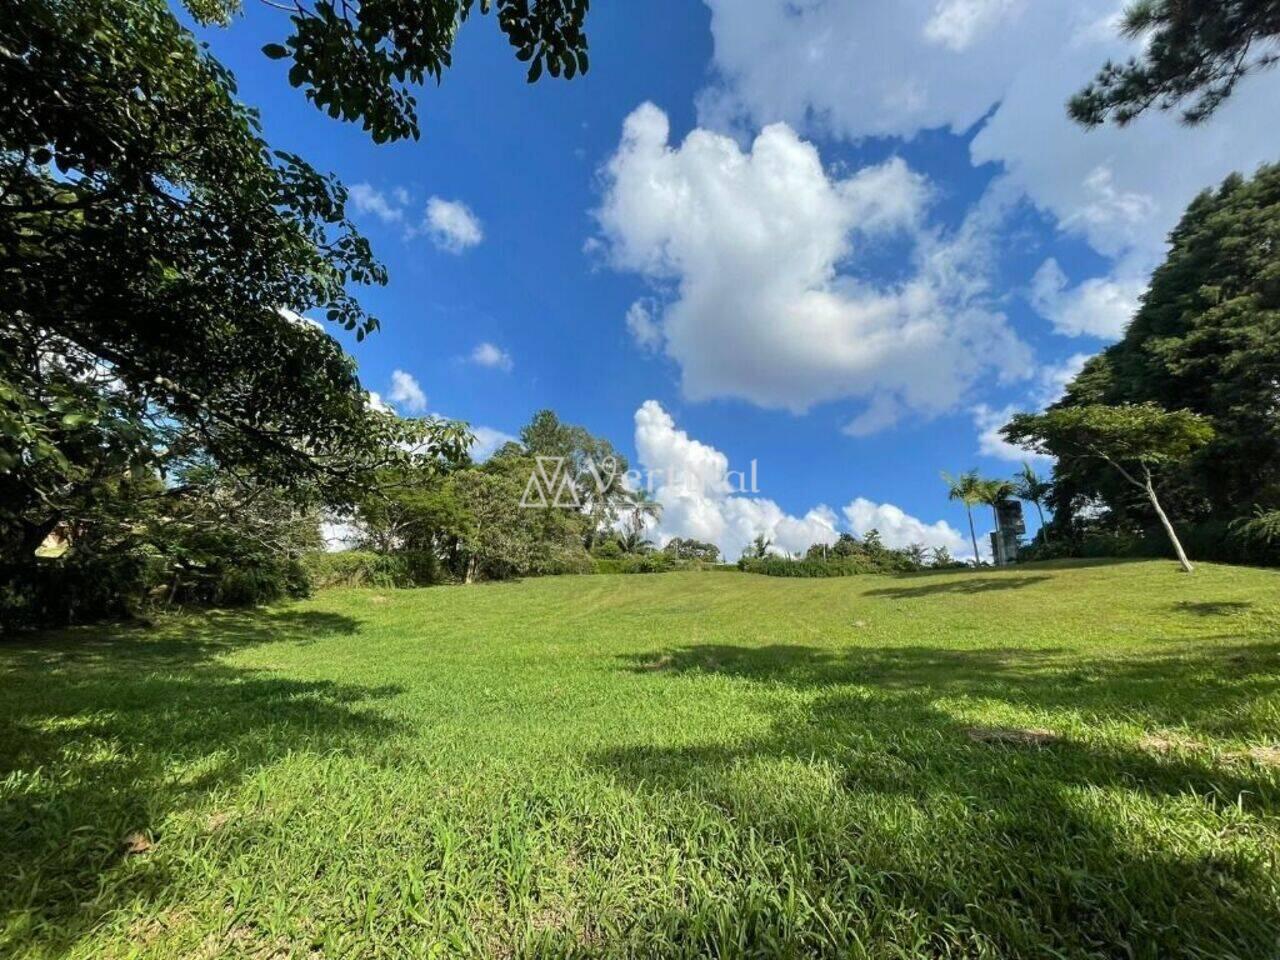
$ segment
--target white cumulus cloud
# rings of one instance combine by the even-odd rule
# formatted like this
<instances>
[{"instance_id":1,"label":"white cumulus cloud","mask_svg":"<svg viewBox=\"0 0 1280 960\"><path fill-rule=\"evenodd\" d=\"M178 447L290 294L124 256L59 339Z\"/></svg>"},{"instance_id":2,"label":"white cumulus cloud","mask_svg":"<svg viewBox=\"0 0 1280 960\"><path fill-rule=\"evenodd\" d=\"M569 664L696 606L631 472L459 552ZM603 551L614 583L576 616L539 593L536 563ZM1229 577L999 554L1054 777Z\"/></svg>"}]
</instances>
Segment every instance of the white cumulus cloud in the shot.
<instances>
[{"instance_id":1,"label":"white cumulus cloud","mask_svg":"<svg viewBox=\"0 0 1280 960\"><path fill-rule=\"evenodd\" d=\"M1149 111L1127 127L1081 128L1066 115L1065 103L1108 60L1125 61L1143 41L1121 39L1115 26L1120 0L902 0L876 4L826 2L822 0L704 0L710 10L717 77L699 99L699 123L714 129L741 131L784 120L801 131L855 141L878 136L911 138L923 130L945 128L960 135L980 124L969 145L972 164L998 164L1010 186L1070 234L1077 235L1113 263L1082 290L1063 289L1052 317L1064 332L1113 336L1123 307L1163 254L1166 237L1191 198L1235 171L1248 172L1280 155L1280 124L1275 124L1275 105L1280 98L1280 70L1248 76L1207 124L1181 126L1176 112ZM1085 316L1086 301L1099 312Z\"/></svg>"},{"instance_id":2,"label":"white cumulus cloud","mask_svg":"<svg viewBox=\"0 0 1280 960\"><path fill-rule=\"evenodd\" d=\"M408 200L407 193L401 188L395 188L389 195L367 183L362 182L351 185L348 189L349 197L358 213L375 215L382 222L388 224L401 222L404 217L404 207Z\"/></svg>"},{"instance_id":3,"label":"white cumulus cloud","mask_svg":"<svg viewBox=\"0 0 1280 960\"><path fill-rule=\"evenodd\" d=\"M1014 463L1049 460L1045 456L1011 443L1004 439L1000 431L1016 413L1022 412L1017 406L1011 405L999 409L995 409L985 404L978 404L971 411L978 436L979 454Z\"/></svg>"},{"instance_id":4,"label":"white cumulus cloud","mask_svg":"<svg viewBox=\"0 0 1280 960\"><path fill-rule=\"evenodd\" d=\"M645 298L632 303L626 312L625 321L627 329L637 346L648 352L656 352L662 345L663 337L660 324L654 319L652 302Z\"/></svg>"},{"instance_id":5,"label":"white cumulus cloud","mask_svg":"<svg viewBox=\"0 0 1280 960\"><path fill-rule=\"evenodd\" d=\"M1049 257L1037 270L1031 282L1031 302L1037 311L1052 322L1056 332L1073 337L1085 335L1111 340L1120 338L1139 305L1139 299L1146 286L1142 279L1089 278L1071 289L1067 278L1055 259Z\"/></svg>"},{"instance_id":6,"label":"white cumulus cloud","mask_svg":"<svg viewBox=\"0 0 1280 960\"><path fill-rule=\"evenodd\" d=\"M826 505L817 505L799 516L787 513L773 500L751 493L752 474L750 464L731 465L723 452L687 435L657 401L647 401L635 412L635 443L639 461L663 510L655 533L662 542L677 535L717 543L725 559L734 561L759 534L771 541L774 552L796 554L816 543L833 543L841 532L842 522L836 512ZM943 521L928 525L890 504L875 504L859 497L843 509L849 530L861 536L874 526L891 547L920 542L930 546L945 546L957 556L965 554L963 538Z\"/></svg>"},{"instance_id":7,"label":"white cumulus cloud","mask_svg":"<svg viewBox=\"0 0 1280 960\"><path fill-rule=\"evenodd\" d=\"M924 225L931 188L899 158L862 169L842 180L828 174L816 148L783 123L767 126L745 152L732 138L697 128L680 145L670 145L668 117L653 104L643 104L627 118L619 147L607 165L605 194L597 214L604 246L613 265L674 290L674 297L640 329L652 340L663 337L667 354L680 364L683 393L692 400L737 396L761 406L802 412L817 403L849 397L864 398L879 412L894 407L928 416L953 409L979 378L991 372L1006 380L1030 373L1030 352L999 314L983 305L985 242L980 225L991 212L980 203L962 229L950 235ZM914 246L914 273L899 283L875 285L848 268L859 252L887 238L906 236Z\"/></svg>"},{"instance_id":8,"label":"white cumulus cloud","mask_svg":"<svg viewBox=\"0 0 1280 960\"><path fill-rule=\"evenodd\" d=\"M486 426L472 426L471 429L474 439L469 451L472 458L477 461L482 461L486 460L501 447L507 443L517 441L516 437L508 433Z\"/></svg>"},{"instance_id":9,"label":"white cumulus cloud","mask_svg":"<svg viewBox=\"0 0 1280 960\"><path fill-rule=\"evenodd\" d=\"M458 254L479 244L485 238L481 222L466 204L460 201L444 199L438 196L433 196L428 199L423 227L438 248L450 253Z\"/></svg>"},{"instance_id":10,"label":"white cumulus cloud","mask_svg":"<svg viewBox=\"0 0 1280 960\"><path fill-rule=\"evenodd\" d=\"M509 352L490 342L485 341L477 345L473 350L470 356L471 361L478 366L509 372L514 368L514 361Z\"/></svg>"},{"instance_id":11,"label":"white cumulus cloud","mask_svg":"<svg viewBox=\"0 0 1280 960\"><path fill-rule=\"evenodd\" d=\"M1001 408L994 408L986 404L979 404L970 409L977 434L979 454L1013 462L1047 462L1052 458L1013 444L1004 439L1000 431L1016 413L1030 409L1042 410L1061 399L1068 385L1081 371L1090 355L1077 353L1057 364L1050 364L1041 368L1036 377L1034 388L1024 405L1011 404Z\"/></svg>"},{"instance_id":12,"label":"white cumulus cloud","mask_svg":"<svg viewBox=\"0 0 1280 960\"><path fill-rule=\"evenodd\" d=\"M916 543L930 548L944 547L956 558L972 556L972 548L959 531L943 520L928 524L889 503L877 503L859 496L842 509L851 532L860 537L865 536L871 529L878 531L885 545L894 548L904 548Z\"/></svg>"},{"instance_id":13,"label":"white cumulus cloud","mask_svg":"<svg viewBox=\"0 0 1280 960\"><path fill-rule=\"evenodd\" d=\"M427 397L415 377L403 370L395 369L391 377L391 387L387 395L390 402L394 405L410 413L424 413L427 408Z\"/></svg>"},{"instance_id":14,"label":"white cumulus cloud","mask_svg":"<svg viewBox=\"0 0 1280 960\"><path fill-rule=\"evenodd\" d=\"M923 35L926 40L946 47L955 52L961 52L970 47L977 38L1003 20L1014 18L1020 11L1024 0L940 0L929 19L924 24Z\"/></svg>"}]
</instances>

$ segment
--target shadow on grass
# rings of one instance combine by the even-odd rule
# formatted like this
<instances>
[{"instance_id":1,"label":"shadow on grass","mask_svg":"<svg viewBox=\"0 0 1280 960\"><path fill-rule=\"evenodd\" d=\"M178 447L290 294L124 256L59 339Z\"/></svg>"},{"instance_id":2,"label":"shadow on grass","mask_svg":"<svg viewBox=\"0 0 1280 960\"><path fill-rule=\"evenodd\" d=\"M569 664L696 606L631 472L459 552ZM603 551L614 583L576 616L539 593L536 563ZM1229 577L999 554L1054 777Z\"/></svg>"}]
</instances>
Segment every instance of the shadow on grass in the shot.
<instances>
[{"instance_id":1,"label":"shadow on grass","mask_svg":"<svg viewBox=\"0 0 1280 960\"><path fill-rule=\"evenodd\" d=\"M974 594L1024 588L1053 579L1043 575L1027 576L958 576L954 579L911 586L888 587L867 591L866 596L902 599L918 598L937 595Z\"/></svg>"},{"instance_id":2,"label":"shadow on grass","mask_svg":"<svg viewBox=\"0 0 1280 960\"><path fill-rule=\"evenodd\" d=\"M269 613L216 613L170 622L155 630L137 628L76 629L0 643L0 824L0 948L8 935L17 943L30 936L51 953L64 951L120 906L135 902L161 902L173 881L162 859L139 853L164 844L163 825L169 815L199 806L213 792L229 791L286 755L361 752L397 729L375 707L400 689L284 679L265 672L237 668L218 658L227 653L265 642L308 643L325 634L353 634L359 623L338 614L284 611Z\"/></svg>"},{"instance_id":3,"label":"shadow on grass","mask_svg":"<svg viewBox=\"0 0 1280 960\"><path fill-rule=\"evenodd\" d=\"M1234 643L1227 649L1212 649L1215 642L1239 640L1232 634L1198 636L1195 647L1126 658L1082 660L1078 652L1051 649L999 648L965 649L916 646L889 648L847 648L838 652L804 645L777 644L758 647L710 644L626 657L624 662L632 672L707 673L806 688L851 684L867 687L872 694L894 691L912 692L927 701L943 696L985 699L1037 710L1066 710L1106 720L1122 720L1148 727L1183 726L1208 736L1254 739L1275 736L1274 726L1266 711L1250 711L1248 706L1280 694L1280 640L1246 644Z\"/></svg>"},{"instance_id":4,"label":"shadow on grass","mask_svg":"<svg viewBox=\"0 0 1280 960\"><path fill-rule=\"evenodd\" d=\"M1201 602L1183 601L1177 601L1172 607L1175 611L1190 613L1202 617L1230 616L1248 611L1254 606L1252 602L1246 601L1205 601Z\"/></svg>"},{"instance_id":5,"label":"shadow on grass","mask_svg":"<svg viewBox=\"0 0 1280 960\"><path fill-rule=\"evenodd\" d=\"M1224 838L1233 831L1256 835L1280 813L1280 779L1273 768L1189 751L1070 739L1064 732L968 726L943 708L972 698L1104 719L1122 718L1154 728L1184 722L1226 734L1260 733L1266 723L1245 720L1248 705L1280 690L1280 642L1234 648L1231 657L1207 653L1107 662L1085 672L1057 651L903 649L832 652L807 647L710 645L628 658L627 670L655 675L712 675L739 679L767 705L778 687L811 691L807 710L781 710L765 733L744 741L672 748L642 746L600 752L593 761L639 793L670 794L669 804L711 804L752 837L753 847L784 852L758 865L761 885L789 886L797 875L823 877L824 896L850 899L831 905L832 915L853 918L849 928L829 923L819 935L829 956L865 948L869 929L895 940L910 930L919 955L1066 956L1273 956L1280 930L1274 858ZM785 907L757 897L726 923L739 935L789 937ZM816 799L794 786L764 786L795 766L836 772L836 782ZM668 919L692 937L705 923L692 906ZM1179 833L1193 823L1197 843ZM1224 831L1207 840L1200 830Z\"/></svg>"}]
</instances>

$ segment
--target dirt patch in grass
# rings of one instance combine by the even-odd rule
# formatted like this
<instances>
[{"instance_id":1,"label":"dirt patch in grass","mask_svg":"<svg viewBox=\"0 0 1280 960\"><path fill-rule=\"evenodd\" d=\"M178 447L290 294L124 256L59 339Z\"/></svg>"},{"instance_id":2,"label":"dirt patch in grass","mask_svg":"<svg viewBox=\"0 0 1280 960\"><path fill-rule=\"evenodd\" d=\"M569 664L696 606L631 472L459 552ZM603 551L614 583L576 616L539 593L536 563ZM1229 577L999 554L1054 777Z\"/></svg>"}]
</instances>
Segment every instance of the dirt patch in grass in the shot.
<instances>
[{"instance_id":1,"label":"dirt patch in grass","mask_svg":"<svg viewBox=\"0 0 1280 960\"><path fill-rule=\"evenodd\" d=\"M206 831L212 833L218 830L234 818L235 814L231 811L220 811L212 813L208 816L205 822L205 827Z\"/></svg>"},{"instance_id":2,"label":"dirt patch in grass","mask_svg":"<svg viewBox=\"0 0 1280 960\"><path fill-rule=\"evenodd\" d=\"M977 727L969 727L966 731L971 740L981 743L991 743L1021 746L1044 746L1059 742L1061 738L1054 732L1043 728Z\"/></svg>"},{"instance_id":3,"label":"dirt patch in grass","mask_svg":"<svg viewBox=\"0 0 1280 960\"><path fill-rule=\"evenodd\" d=\"M1207 749L1207 745L1194 739L1178 733L1155 733L1145 735L1140 739L1139 744L1143 749L1156 753L1165 754L1182 751L1197 751Z\"/></svg>"},{"instance_id":4,"label":"dirt patch in grass","mask_svg":"<svg viewBox=\"0 0 1280 960\"><path fill-rule=\"evenodd\" d=\"M1197 753L1211 750L1210 745L1177 733L1146 734L1138 743L1144 749L1155 753L1164 754L1179 752ZM1280 766L1280 746L1268 745L1239 750L1226 751L1220 754L1221 760L1229 762L1252 761L1260 765L1271 767Z\"/></svg>"},{"instance_id":5,"label":"dirt patch in grass","mask_svg":"<svg viewBox=\"0 0 1280 960\"><path fill-rule=\"evenodd\" d=\"M126 835L121 844L121 851L124 857L142 855L150 852L156 845L144 834L136 831Z\"/></svg>"},{"instance_id":6,"label":"dirt patch in grass","mask_svg":"<svg viewBox=\"0 0 1280 960\"><path fill-rule=\"evenodd\" d=\"M1252 748L1239 755L1265 766L1280 766L1280 747L1273 746Z\"/></svg>"}]
</instances>

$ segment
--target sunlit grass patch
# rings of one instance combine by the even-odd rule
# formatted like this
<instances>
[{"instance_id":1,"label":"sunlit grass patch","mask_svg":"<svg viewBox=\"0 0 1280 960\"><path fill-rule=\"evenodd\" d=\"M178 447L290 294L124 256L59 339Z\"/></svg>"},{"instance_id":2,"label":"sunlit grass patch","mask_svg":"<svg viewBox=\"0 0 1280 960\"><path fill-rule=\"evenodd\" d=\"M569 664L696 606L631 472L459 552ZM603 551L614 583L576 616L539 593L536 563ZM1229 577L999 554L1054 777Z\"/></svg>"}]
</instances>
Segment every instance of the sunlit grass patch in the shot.
<instances>
[{"instance_id":1,"label":"sunlit grass patch","mask_svg":"<svg viewBox=\"0 0 1280 960\"><path fill-rule=\"evenodd\" d=\"M720 574L562 578L420 591L335 591L282 610L178 618L152 628L82 630L0 644L0 954L7 956L797 956L1271 956L1280 936L1280 606L1275 572L1208 566L1188 578L1167 563L1045 565L1007 571L809 581Z\"/></svg>"}]
</instances>

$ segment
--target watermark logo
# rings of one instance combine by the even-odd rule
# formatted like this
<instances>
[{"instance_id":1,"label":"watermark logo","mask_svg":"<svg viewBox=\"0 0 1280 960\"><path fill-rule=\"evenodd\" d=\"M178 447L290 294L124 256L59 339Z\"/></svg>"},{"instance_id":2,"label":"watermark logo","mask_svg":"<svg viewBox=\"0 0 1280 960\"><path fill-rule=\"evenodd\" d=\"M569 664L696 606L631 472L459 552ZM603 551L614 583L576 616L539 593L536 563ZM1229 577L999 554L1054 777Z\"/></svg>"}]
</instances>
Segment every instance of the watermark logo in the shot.
<instances>
[{"instance_id":1,"label":"watermark logo","mask_svg":"<svg viewBox=\"0 0 1280 960\"><path fill-rule=\"evenodd\" d=\"M596 461L588 457L579 471L575 470L575 461L565 457L537 456L519 503L520 508L581 510L595 503L608 503L628 509L643 506L659 490L678 497L683 494L752 495L759 493L757 460L751 460L748 471L731 470L709 477L690 471L656 469L622 470L619 462L611 457Z\"/></svg>"},{"instance_id":2,"label":"watermark logo","mask_svg":"<svg viewBox=\"0 0 1280 960\"><path fill-rule=\"evenodd\" d=\"M582 509L582 502L567 458L538 456L519 504L523 508L545 509L550 507L565 509Z\"/></svg>"}]
</instances>

